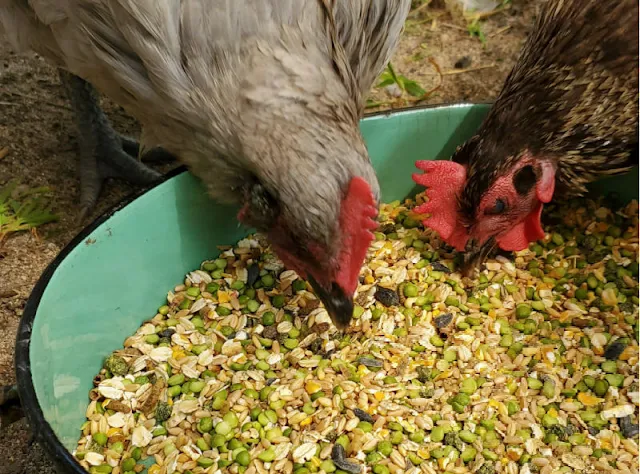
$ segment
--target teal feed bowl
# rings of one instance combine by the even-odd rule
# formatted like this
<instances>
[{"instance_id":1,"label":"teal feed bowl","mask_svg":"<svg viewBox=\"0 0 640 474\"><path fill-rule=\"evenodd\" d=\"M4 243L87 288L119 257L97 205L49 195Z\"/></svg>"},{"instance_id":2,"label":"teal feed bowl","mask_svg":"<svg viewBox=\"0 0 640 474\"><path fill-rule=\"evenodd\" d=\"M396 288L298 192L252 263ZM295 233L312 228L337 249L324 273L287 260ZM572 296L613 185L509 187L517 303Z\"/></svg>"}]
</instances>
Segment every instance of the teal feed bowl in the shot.
<instances>
[{"instance_id":1,"label":"teal feed bowl","mask_svg":"<svg viewBox=\"0 0 640 474\"><path fill-rule=\"evenodd\" d=\"M237 208L221 206L211 200L198 180L182 168L172 173L162 182L128 199L99 218L76 237L44 272L27 303L17 338L16 367L20 394L28 419L38 438L62 472L80 474L85 472L71 454L78 440L94 375L100 370L104 357L116 349L165 301L166 292L203 261L217 255L217 245L233 244L248 233L236 220ZM410 109L371 115L362 120L361 129L381 185L381 199L386 202L405 198L416 190L412 177L417 159L445 159L476 130L490 106L465 104ZM597 183L593 190L603 193L614 189L624 200L638 198L638 168L631 173Z\"/></svg>"}]
</instances>

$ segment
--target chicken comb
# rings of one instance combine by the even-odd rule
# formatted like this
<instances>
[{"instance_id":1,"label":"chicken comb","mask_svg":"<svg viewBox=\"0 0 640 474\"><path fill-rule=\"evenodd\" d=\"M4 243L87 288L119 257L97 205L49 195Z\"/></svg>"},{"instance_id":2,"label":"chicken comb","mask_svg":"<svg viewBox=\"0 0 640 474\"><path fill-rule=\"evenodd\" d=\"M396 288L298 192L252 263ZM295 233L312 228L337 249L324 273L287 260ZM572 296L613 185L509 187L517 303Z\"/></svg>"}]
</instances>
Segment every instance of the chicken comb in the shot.
<instances>
[{"instance_id":1,"label":"chicken comb","mask_svg":"<svg viewBox=\"0 0 640 474\"><path fill-rule=\"evenodd\" d=\"M340 268L335 278L336 283L349 295L353 294L357 287L359 274L370 244L374 238L372 231L377 227L376 217L378 213L376 202L370 186L366 180L360 177L353 177L350 182L341 206L340 227L342 234L342 249L340 255Z\"/></svg>"},{"instance_id":2,"label":"chicken comb","mask_svg":"<svg viewBox=\"0 0 640 474\"><path fill-rule=\"evenodd\" d=\"M464 251L468 238L468 234L465 227L460 224L458 217L457 195L462 189L466 180L466 168L458 163L446 160L422 160L415 163L416 167L423 171L423 174L413 173L412 178L416 183L427 188L425 194L429 201L415 208L414 211L421 214L431 214L423 223L424 225L436 231L445 242L460 251Z\"/></svg>"}]
</instances>

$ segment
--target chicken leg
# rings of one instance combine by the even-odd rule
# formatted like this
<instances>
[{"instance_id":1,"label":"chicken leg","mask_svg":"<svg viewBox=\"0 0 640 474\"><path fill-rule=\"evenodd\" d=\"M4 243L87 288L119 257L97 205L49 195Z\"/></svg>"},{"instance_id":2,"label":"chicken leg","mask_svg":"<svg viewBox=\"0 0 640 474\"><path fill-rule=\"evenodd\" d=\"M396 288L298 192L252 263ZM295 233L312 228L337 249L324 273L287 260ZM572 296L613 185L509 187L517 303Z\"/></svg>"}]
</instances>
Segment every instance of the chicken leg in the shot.
<instances>
[{"instance_id":1,"label":"chicken leg","mask_svg":"<svg viewBox=\"0 0 640 474\"><path fill-rule=\"evenodd\" d=\"M161 174L138 161L139 144L134 140L118 135L112 127L99 105L97 93L91 84L66 71L60 70L59 75L75 114L75 119L78 130L80 191L80 209L79 220L82 221L93 209L99 197L104 181L109 178L120 178L137 185L147 185L160 178ZM154 161L175 159L172 155L160 149L153 149L144 157Z\"/></svg>"}]
</instances>

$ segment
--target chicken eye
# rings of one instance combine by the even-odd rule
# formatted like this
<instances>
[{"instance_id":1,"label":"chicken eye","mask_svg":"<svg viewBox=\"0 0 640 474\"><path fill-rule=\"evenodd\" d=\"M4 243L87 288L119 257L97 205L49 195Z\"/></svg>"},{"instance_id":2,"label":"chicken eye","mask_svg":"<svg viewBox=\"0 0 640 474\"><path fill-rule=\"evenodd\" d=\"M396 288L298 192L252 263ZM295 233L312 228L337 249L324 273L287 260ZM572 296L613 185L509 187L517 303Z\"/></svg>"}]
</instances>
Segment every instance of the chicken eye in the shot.
<instances>
[{"instance_id":1,"label":"chicken eye","mask_svg":"<svg viewBox=\"0 0 640 474\"><path fill-rule=\"evenodd\" d=\"M506 211L507 207L507 205L505 201L501 199L496 199L496 200L493 207L489 208L485 211L485 214L494 215L501 214Z\"/></svg>"}]
</instances>

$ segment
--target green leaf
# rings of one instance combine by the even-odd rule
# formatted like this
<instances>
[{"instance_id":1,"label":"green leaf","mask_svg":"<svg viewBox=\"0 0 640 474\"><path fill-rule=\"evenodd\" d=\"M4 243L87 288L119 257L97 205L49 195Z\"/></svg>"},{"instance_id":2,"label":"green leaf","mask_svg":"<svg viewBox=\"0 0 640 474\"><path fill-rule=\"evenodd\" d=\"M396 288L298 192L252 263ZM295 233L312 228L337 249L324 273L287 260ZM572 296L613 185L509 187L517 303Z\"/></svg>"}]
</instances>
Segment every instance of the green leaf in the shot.
<instances>
[{"instance_id":1,"label":"green leaf","mask_svg":"<svg viewBox=\"0 0 640 474\"><path fill-rule=\"evenodd\" d=\"M387 78L379 83L376 87L379 88L385 87L395 83L395 81L391 78Z\"/></svg>"},{"instance_id":2,"label":"green leaf","mask_svg":"<svg viewBox=\"0 0 640 474\"><path fill-rule=\"evenodd\" d=\"M410 80L409 81L408 79L404 81L404 84L406 92L412 96L417 97L421 97L426 94L426 92L416 81Z\"/></svg>"},{"instance_id":3,"label":"green leaf","mask_svg":"<svg viewBox=\"0 0 640 474\"><path fill-rule=\"evenodd\" d=\"M0 241L11 233L22 231L26 231L44 224L58 220L58 216L51 211L48 196L49 188L45 187L34 188L17 191L17 182L11 182L0 189Z\"/></svg>"}]
</instances>

